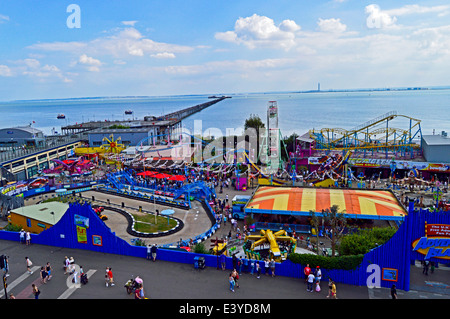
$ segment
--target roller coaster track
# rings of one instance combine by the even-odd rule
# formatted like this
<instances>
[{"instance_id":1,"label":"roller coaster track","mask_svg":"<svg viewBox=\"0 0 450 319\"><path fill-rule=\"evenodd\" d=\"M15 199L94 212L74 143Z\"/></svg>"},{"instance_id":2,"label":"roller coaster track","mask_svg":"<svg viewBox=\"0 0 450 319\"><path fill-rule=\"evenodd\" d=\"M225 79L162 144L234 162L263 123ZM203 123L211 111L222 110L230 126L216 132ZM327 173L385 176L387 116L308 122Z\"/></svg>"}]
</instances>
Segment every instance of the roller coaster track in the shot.
<instances>
[{"instance_id":1,"label":"roller coaster track","mask_svg":"<svg viewBox=\"0 0 450 319\"><path fill-rule=\"evenodd\" d=\"M420 146L411 142L417 133L413 134L412 130L417 128L420 133L420 120L403 115L399 115L396 111L391 111L355 127L349 130L338 128L324 128L318 131L310 130L309 133L310 138L314 139L316 143L315 150L353 150L358 149L365 150L369 149L396 148L417 148ZM388 126L389 122L398 117L402 117L410 120L410 124L408 129L393 128ZM383 128L378 126L385 123Z\"/></svg>"}]
</instances>

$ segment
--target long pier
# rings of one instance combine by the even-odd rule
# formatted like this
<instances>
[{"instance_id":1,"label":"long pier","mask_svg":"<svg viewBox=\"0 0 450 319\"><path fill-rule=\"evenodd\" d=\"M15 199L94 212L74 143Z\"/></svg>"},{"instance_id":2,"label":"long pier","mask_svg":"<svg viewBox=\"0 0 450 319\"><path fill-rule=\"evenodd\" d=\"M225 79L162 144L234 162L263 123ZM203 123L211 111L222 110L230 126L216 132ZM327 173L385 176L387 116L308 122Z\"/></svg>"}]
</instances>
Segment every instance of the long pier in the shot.
<instances>
[{"instance_id":1,"label":"long pier","mask_svg":"<svg viewBox=\"0 0 450 319\"><path fill-rule=\"evenodd\" d=\"M126 120L104 121L92 121L74 124L61 127L63 135L77 134L93 130L104 127L108 127L114 125L126 125L132 122L136 128L137 121L144 126L151 125L156 125L171 126L179 122L183 119L204 109L225 99L231 97L222 96L210 101L183 109L178 111L172 112L162 116L145 116L143 120Z\"/></svg>"},{"instance_id":2,"label":"long pier","mask_svg":"<svg viewBox=\"0 0 450 319\"><path fill-rule=\"evenodd\" d=\"M181 120L208 107L221 101L229 97L224 96L201 104L190 107L174 112L164 115L163 119L168 120L174 119L178 120Z\"/></svg>"}]
</instances>

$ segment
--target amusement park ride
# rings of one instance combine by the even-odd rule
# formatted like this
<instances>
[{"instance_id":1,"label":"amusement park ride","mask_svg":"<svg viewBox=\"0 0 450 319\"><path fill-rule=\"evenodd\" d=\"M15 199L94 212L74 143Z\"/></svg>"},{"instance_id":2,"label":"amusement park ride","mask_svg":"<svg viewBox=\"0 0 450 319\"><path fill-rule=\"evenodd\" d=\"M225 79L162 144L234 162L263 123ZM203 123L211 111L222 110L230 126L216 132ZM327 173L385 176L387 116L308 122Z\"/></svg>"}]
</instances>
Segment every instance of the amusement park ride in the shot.
<instances>
[{"instance_id":1,"label":"amusement park ride","mask_svg":"<svg viewBox=\"0 0 450 319\"><path fill-rule=\"evenodd\" d=\"M126 148L121 142L121 137L114 139L114 135L112 133L109 138L105 137L102 140L102 145L98 147L79 147L75 149L75 153L77 156L96 157L103 158L106 164L115 164L120 167L122 164L120 160L120 153Z\"/></svg>"},{"instance_id":2,"label":"amusement park ride","mask_svg":"<svg viewBox=\"0 0 450 319\"><path fill-rule=\"evenodd\" d=\"M414 152L420 150L421 145L414 142L414 138L419 138L421 134L420 120L403 115L399 115L396 111L391 111L360 125L348 130L340 128L324 128L318 131L314 130L309 131L310 138L314 139L315 145L315 150L328 152L333 151L341 151L344 153L349 150L358 154L363 153L364 158L370 151L372 155L375 153L384 153L385 157L394 155L404 157L408 155L412 158L414 157ZM390 122L397 118L409 120L409 128L405 129L390 127Z\"/></svg>"},{"instance_id":3,"label":"amusement park ride","mask_svg":"<svg viewBox=\"0 0 450 319\"><path fill-rule=\"evenodd\" d=\"M351 180L358 180L347 165L350 156L398 158L404 159L409 156L412 158L420 152L420 145L417 141L421 135L420 120L393 112L389 112L348 130L340 128L324 128L320 130L310 130L308 134L311 142L311 149L318 155L318 168L304 176L298 176L294 158L286 150L278 123L278 108L277 101L269 101L267 108L267 127L262 136L259 150L250 156L250 147L237 149L236 145L220 149L215 156L210 157L206 160L203 152L209 151L211 141L207 141L203 138L180 132L178 141L173 135L159 135L146 138L136 145L135 157L127 159L126 165L132 166L141 164L145 168L178 168L188 170L202 171L208 174L226 174L234 172L237 179L247 175L247 184L276 185L292 184L298 181L310 185L328 187L340 182L346 183ZM104 159L107 164L114 164L124 167L124 156L120 153L126 148L120 142L120 136L116 139L111 135L109 139L105 137L100 147L79 148L75 151L77 155L86 155L93 154ZM404 129L395 128L393 124L395 119L408 120L408 128ZM281 157L283 146L288 156L287 161ZM155 145L156 140L165 142L160 145ZM183 156L172 156L181 152ZM187 148L189 154L183 154Z\"/></svg>"},{"instance_id":4,"label":"amusement park ride","mask_svg":"<svg viewBox=\"0 0 450 319\"><path fill-rule=\"evenodd\" d=\"M276 232L273 232L269 229L265 230L260 230L260 235L250 235L246 236L245 240L250 244L248 249L246 249L246 253L249 258L253 258L258 260L261 259L261 254L267 254L270 259L273 259L277 262L281 262L285 257L289 251L295 251L296 243L296 239L290 236L288 236L286 230L280 230ZM265 244L269 244L269 250L265 252L266 249L264 249ZM281 242L283 248L280 247Z\"/></svg>"}]
</instances>

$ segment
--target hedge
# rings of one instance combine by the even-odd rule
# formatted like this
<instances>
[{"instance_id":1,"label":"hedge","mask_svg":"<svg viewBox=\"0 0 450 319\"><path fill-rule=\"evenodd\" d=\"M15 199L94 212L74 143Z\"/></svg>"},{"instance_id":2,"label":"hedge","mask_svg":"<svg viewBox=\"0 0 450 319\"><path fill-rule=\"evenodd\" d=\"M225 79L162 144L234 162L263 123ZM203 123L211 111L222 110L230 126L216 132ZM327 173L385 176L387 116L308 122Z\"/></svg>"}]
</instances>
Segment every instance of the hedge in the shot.
<instances>
[{"instance_id":1,"label":"hedge","mask_svg":"<svg viewBox=\"0 0 450 319\"><path fill-rule=\"evenodd\" d=\"M363 261L364 255L361 254L359 255L330 257L312 254L304 254L292 253L288 255L288 259L294 263L305 265L308 264L312 269L318 266L325 269L352 270L356 269Z\"/></svg>"}]
</instances>

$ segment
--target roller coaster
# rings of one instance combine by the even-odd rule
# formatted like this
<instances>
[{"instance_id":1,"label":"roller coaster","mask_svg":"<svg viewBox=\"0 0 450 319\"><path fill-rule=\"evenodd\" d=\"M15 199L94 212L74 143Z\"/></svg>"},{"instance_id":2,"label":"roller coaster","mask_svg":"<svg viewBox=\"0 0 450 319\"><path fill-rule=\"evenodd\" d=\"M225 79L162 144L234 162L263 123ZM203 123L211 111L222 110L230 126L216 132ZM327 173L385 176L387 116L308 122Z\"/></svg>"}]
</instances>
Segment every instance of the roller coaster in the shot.
<instances>
[{"instance_id":1,"label":"roller coaster","mask_svg":"<svg viewBox=\"0 0 450 319\"><path fill-rule=\"evenodd\" d=\"M347 150L352 150L355 154L363 153L366 158L367 152L376 153L384 153L386 157L393 155L403 157L409 156L413 159L415 154L421 150L421 143L417 141L421 135L420 120L408 116L397 114L397 111L391 111L380 116L348 130L341 128L325 128L318 130L310 130L309 135L315 142L314 150L327 152L334 151L342 151L344 155ZM397 118L409 120L409 127L405 129L390 127L391 121Z\"/></svg>"}]
</instances>

